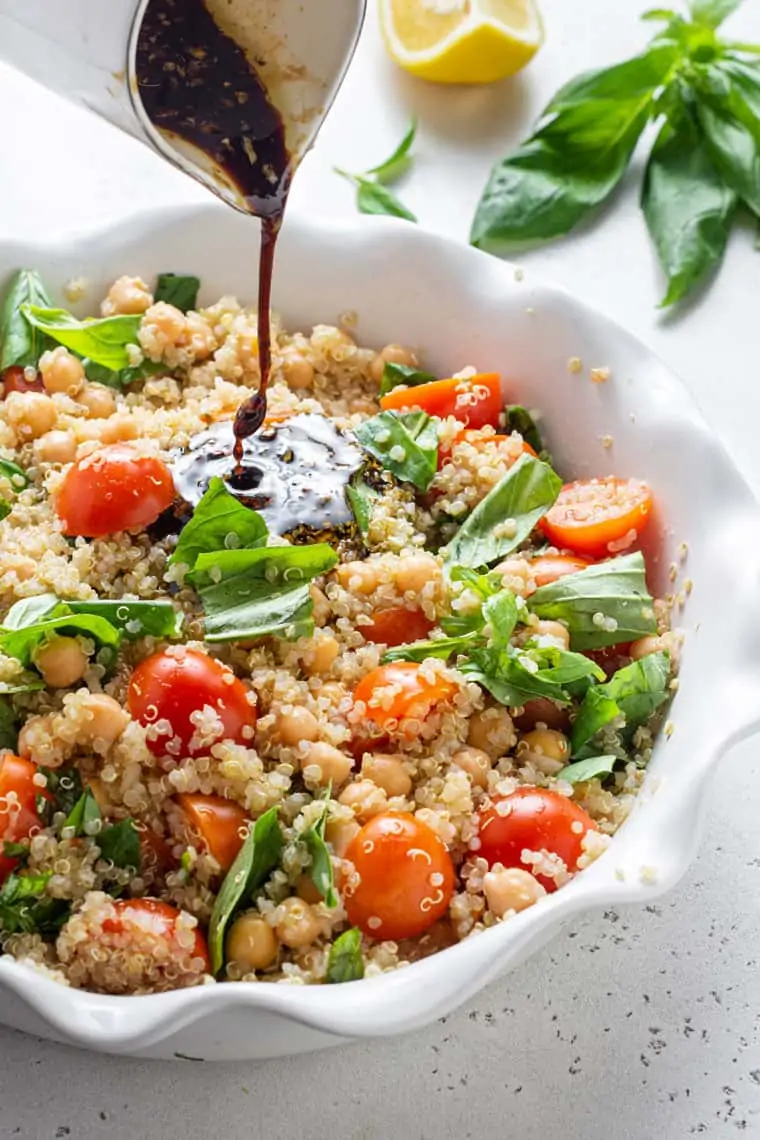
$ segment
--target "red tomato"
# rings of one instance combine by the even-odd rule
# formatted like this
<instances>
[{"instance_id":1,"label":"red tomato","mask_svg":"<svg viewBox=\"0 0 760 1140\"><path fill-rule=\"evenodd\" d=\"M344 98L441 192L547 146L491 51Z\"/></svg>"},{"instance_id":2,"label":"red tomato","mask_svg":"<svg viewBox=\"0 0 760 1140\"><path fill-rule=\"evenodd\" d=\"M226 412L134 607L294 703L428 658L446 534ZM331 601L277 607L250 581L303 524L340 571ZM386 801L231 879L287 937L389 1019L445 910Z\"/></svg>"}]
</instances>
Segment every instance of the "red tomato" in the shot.
<instances>
[{"instance_id":1,"label":"red tomato","mask_svg":"<svg viewBox=\"0 0 760 1140\"><path fill-rule=\"evenodd\" d=\"M230 868L241 848L244 840L249 817L243 808L234 802L219 796L184 793L177 796L177 800L194 832L198 832L211 854L225 872Z\"/></svg>"},{"instance_id":2,"label":"red tomato","mask_svg":"<svg viewBox=\"0 0 760 1140\"><path fill-rule=\"evenodd\" d=\"M349 921L371 938L397 940L419 936L445 914L454 889L455 875L452 860L444 844L430 827L409 814L386 812L376 816L363 826L347 848L345 858L353 864L360 877L356 886L348 880L344 883L343 896Z\"/></svg>"},{"instance_id":3,"label":"red tomato","mask_svg":"<svg viewBox=\"0 0 760 1140\"><path fill-rule=\"evenodd\" d=\"M123 530L141 530L155 521L172 503L176 494L170 470L160 459L140 455L132 446L120 443L101 448L74 464L67 473L56 500L56 511L63 524L64 533L72 536L99 537Z\"/></svg>"},{"instance_id":4,"label":"red tomato","mask_svg":"<svg viewBox=\"0 0 760 1140\"><path fill-rule=\"evenodd\" d=\"M37 810L37 797L41 794L49 799L45 792L34 783L34 778L38 773L38 767L31 761L7 753L0 760L0 882L4 881L16 866L19 860L2 854L2 842L22 842L41 828L42 822Z\"/></svg>"},{"instance_id":5,"label":"red tomato","mask_svg":"<svg viewBox=\"0 0 760 1140\"><path fill-rule=\"evenodd\" d=\"M180 911L172 905L153 898L138 898L115 901L113 905L117 913L116 918L108 918L103 921L102 928L104 933L118 935L131 935L139 942L141 934L148 933L151 937L165 938L169 942L173 941L176 920L180 917ZM206 972L210 972L210 962L206 940L200 929L196 928L193 956L204 960Z\"/></svg>"},{"instance_id":6,"label":"red tomato","mask_svg":"<svg viewBox=\"0 0 760 1140\"><path fill-rule=\"evenodd\" d=\"M173 855L169 844L151 828L143 824L138 826L138 834L141 856L141 871L142 877L151 876L163 877L170 871L176 868L177 862Z\"/></svg>"},{"instance_id":7,"label":"red tomato","mask_svg":"<svg viewBox=\"0 0 760 1140\"><path fill-rule=\"evenodd\" d=\"M480 813L478 837L480 841L476 854L486 860L490 867L499 862L506 867L530 868L522 861L522 850L527 849L534 851L545 850L559 856L571 872L577 869L577 862L583 852L582 841L587 831L598 830L597 825L585 811L572 801L556 792L541 788L526 786L494 801L492 805ZM549 893L557 888L553 880L537 875L538 879ZM577 830L572 829L575 824L581 825ZM499 808L507 813L500 814Z\"/></svg>"},{"instance_id":8,"label":"red tomato","mask_svg":"<svg viewBox=\"0 0 760 1140\"><path fill-rule=\"evenodd\" d=\"M547 698L534 698L525 703L522 714L514 717L514 723L523 733L530 730L540 723L549 728L565 732L570 728L570 710L566 707L562 706Z\"/></svg>"},{"instance_id":9,"label":"red tomato","mask_svg":"<svg viewBox=\"0 0 760 1140\"><path fill-rule=\"evenodd\" d=\"M11 366L2 373L3 394L6 396L13 392L44 391L44 386L38 372L33 380L27 380L25 369L19 366Z\"/></svg>"},{"instance_id":10,"label":"red tomato","mask_svg":"<svg viewBox=\"0 0 760 1140\"><path fill-rule=\"evenodd\" d=\"M427 618L420 609L409 610L404 606L398 606L379 611L374 614L371 625L359 627L366 640L391 647L426 639L435 623Z\"/></svg>"},{"instance_id":11,"label":"red tomato","mask_svg":"<svg viewBox=\"0 0 760 1140\"><path fill-rule=\"evenodd\" d=\"M565 576L580 572L593 564L590 560L570 555L558 554L543 554L531 559L531 570L537 587L550 584Z\"/></svg>"},{"instance_id":12,"label":"red tomato","mask_svg":"<svg viewBox=\"0 0 760 1140\"><path fill-rule=\"evenodd\" d=\"M201 741L193 741L197 728L191 717L208 706L219 716L223 729L223 738L240 743L250 743L256 721L255 709L248 703L246 686L225 667L199 650L178 647L151 656L138 665L131 677L127 698L127 705L131 715L147 728L162 721L168 722L171 731L148 733L148 747L157 756L171 755L176 758L208 752L209 745Z\"/></svg>"},{"instance_id":13,"label":"red tomato","mask_svg":"<svg viewBox=\"0 0 760 1140\"><path fill-rule=\"evenodd\" d=\"M424 720L436 706L453 696L457 690L455 682L437 673L433 682L424 675L422 666L413 662L397 662L378 667L370 671L358 684L354 693L355 701L364 703L366 707L366 717L384 728L392 720ZM395 690L389 705L384 704L382 691L391 687Z\"/></svg>"},{"instance_id":14,"label":"red tomato","mask_svg":"<svg viewBox=\"0 0 760 1140\"><path fill-rule=\"evenodd\" d=\"M474 430L489 425L497 429L504 406L499 373L476 374L468 379L444 379L410 388L397 388L381 398L380 405L383 410L401 411L411 409L420 409L432 416L443 418L453 415Z\"/></svg>"},{"instance_id":15,"label":"red tomato","mask_svg":"<svg viewBox=\"0 0 760 1140\"><path fill-rule=\"evenodd\" d=\"M647 523L653 508L652 496L646 484L633 480L625 480L611 477L606 479L595 479L566 484L562 489L558 498L539 526L553 544L593 558L607 557L624 552L635 542Z\"/></svg>"}]
</instances>

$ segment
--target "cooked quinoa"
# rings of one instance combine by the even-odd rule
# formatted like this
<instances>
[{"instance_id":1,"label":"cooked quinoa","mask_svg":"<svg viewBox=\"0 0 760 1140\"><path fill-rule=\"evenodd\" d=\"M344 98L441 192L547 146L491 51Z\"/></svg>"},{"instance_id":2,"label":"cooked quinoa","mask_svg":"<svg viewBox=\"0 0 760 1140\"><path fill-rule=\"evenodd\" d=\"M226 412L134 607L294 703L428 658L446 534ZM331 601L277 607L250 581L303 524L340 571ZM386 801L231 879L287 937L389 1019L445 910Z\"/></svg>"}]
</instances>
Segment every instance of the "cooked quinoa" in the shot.
<instances>
[{"instance_id":1,"label":"cooked quinoa","mask_svg":"<svg viewBox=\"0 0 760 1140\"><path fill-rule=\"evenodd\" d=\"M337 982L393 970L499 923L542 900L601 855L633 806L674 681L678 640L669 630L668 605L648 597L638 539L652 504L645 484L605 476L560 488L530 414L502 407L499 380L465 367L446 382L429 377L410 348L362 348L346 330L319 324L308 334L275 327L268 413L272 431L301 415L326 417L362 455L345 502L352 521L339 535L279 534L217 481L197 503L178 502L171 471L194 439L228 420L259 381L256 313L227 296L205 309L182 311L137 277L121 277L101 303L101 318L123 332L120 367L103 365L41 310L13 310L13 284L0 331L4 392L0 407L0 744L0 937L4 952L45 969L64 984L115 994L145 993L216 981Z\"/></svg>"}]
</instances>

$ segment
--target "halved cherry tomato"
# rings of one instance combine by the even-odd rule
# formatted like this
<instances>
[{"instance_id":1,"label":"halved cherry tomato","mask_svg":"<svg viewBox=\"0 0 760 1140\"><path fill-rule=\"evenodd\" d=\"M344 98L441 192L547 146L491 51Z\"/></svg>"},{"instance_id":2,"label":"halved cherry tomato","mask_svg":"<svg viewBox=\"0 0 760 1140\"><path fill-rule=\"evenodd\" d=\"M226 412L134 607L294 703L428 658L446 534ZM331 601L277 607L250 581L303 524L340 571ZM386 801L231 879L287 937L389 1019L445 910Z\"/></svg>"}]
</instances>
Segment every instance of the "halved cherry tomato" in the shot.
<instances>
[{"instance_id":1,"label":"halved cherry tomato","mask_svg":"<svg viewBox=\"0 0 760 1140\"><path fill-rule=\"evenodd\" d=\"M344 858L354 865L360 880L355 886L349 879L344 885L343 896L349 921L371 938L397 940L419 936L445 914L454 889L455 876L452 860L444 844L430 827L410 814L388 812L377 815L364 825L347 848Z\"/></svg>"},{"instance_id":2,"label":"halved cherry tomato","mask_svg":"<svg viewBox=\"0 0 760 1140\"><path fill-rule=\"evenodd\" d=\"M4 397L13 392L44 391L44 385L38 372L33 380L27 380L26 371L22 366L11 366L2 373L2 384Z\"/></svg>"},{"instance_id":3,"label":"halved cherry tomato","mask_svg":"<svg viewBox=\"0 0 760 1140\"><path fill-rule=\"evenodd\" d=\"M170 470L160 459L141 455L131 446L119 443L101 448L75 463L67 472L56 500L56 511L64 526L64 533L71 536L100 537L122 530L140 530L154 522L172 503L176 494Z\"/></svg>"},{"instance_id":4,"label":"halved cherry tomato","mask_svg":"<svg viewBox=\"0 0 760 1140\"><path fill-rule=\"evenodd\" d=\"M585 811L574 802L556 792L542 788L526 786L494 801L492 805L480 813L478 837L481 842L476 853L491 866L499 862L505 867L531 868L522 861L522 850L538 851L545 850L559 856L571 872L577 869L577 863L583 852L582 840L589 830L598 830L597 825ZM557 888L552 879L537 874L538 879L549 893Z\"/></svg>"},{"instance_id":5,"label":"halved cherry tomato","mask_svg":"<svg viewBox=\"0 0 760 1140\"><path fill-rule=\"evenodd\" d=\"M161 938L170 943L174 941L175 925L181 913L175 906L153 898L136 898L115 901L113 905L117 913L114 918L106 918L102 924L102 931L107 934L132 936L139 942L141 936L147 935L150 939ZM196 928L193 950L193 957L204 959L206 973L210 971L210 960L205 938L200 928Z\"/></svg>"},{"instance_id":6,"label":"halved cherry tomato","mask_svg":"<svg viewBox=\"0 0 760 1140\"><path fill-rule=\"evenodd\" d=\"M467 428L457 433L451 441L451 448L439 447L438 470L446 463L450 461L453 448L456 444L465 441L477 449L491 443L500 444L510 438L504 434L490 434L486 436L480 435L480 431ZM527 441L522 440L522 452L536 458L537 454L533 448Z\"/></svg>"},{"instance_id":7,"label":"halved cherry tomato","mask_svg":"<svg viewBox=\"0 0 760 1140\"><path fill-rule=\"evenodd\" d=\"M128 687L127 704L130 714L148 729L165 721L169 729L148 733L147 745L156 756L170 755L176 758L208 752L210 746L201 739L194 740L198 728L194 716L208 706L217 714L223 729L223 738L240 743L251 743L257 714L247 699L247 690L241 681L219 662L198 650L182 647L157 653L142 662L133 673Z\"/></svg>"},{"instance_id":8,"label":"halved cherry tomato","mask_svg":"<svg viewBox=\"0 0 760 1140\"><path fill-rule=\"evenodd\" d=\"M374 614L371 625L359 627L366 640L378 644L384 644L391 647L426 639L435 624L419 609L409 610L404 605L381 610Z\"/></svg>"},{"instance_id":9,"label":"halved cherry tomato","mask_svg":"<svg viewBox=\"0 0 760 1140\"><path fill-rule=\"evenodd\" d=\"M632 545L646 525L653 508L653 501L649 488L642 482L609 477L605 479L594 479L565 484L551 509L538 524L552 544L593 558L622 553Z\"/></svg>"},{"instance_id":10,"label":"halved cherry tomato","mask_svg":"<svg viewBox=\"0 0 760 1140\"><path fill-rule=\"evenodd\" d=\"M538 588L552 583L563 577L580 572L592 564L591 560L564 554L543 554L531 559L531 572Z\"/></svg>"},{"instance_id":11,"label":"halved cherry tomato","mask_svg":"<svg viewBox=\"0 0 760 1140\"><path fill-rule=\"evenodd\" d=\"M357 685L354 694L355 701L364 703L366 707L366 717L382 727L394 720L424 720L435 706L446 701L456 693L457 687L455 682L439 674L431 682L424 673L422 666L414 662L395 662L372 669ZM386 703L383 692L393 689L390 701Z\"/></svg>"},{"instance_id":12,"label":"halved cherry tomato","mask_svg":"<svg viewBox=\"0 0 760 1140\"><path fill-rule=\"evenodd\" d=\"M499 373L476 374L468 379L444 379L410 388L397 388L381 398L380 405L383 410L401 411L411 409L420 409L432 416L443 418L452 416L474 429L481 428L487 425L497 428L504 405Z\"/></svg>"},{"instance_id":13,"label":"halved cherry tomato","mask_svg":"<svg viewBox=\"0 0 760 1140\"><path fill-rule=\"evenodd\" d=\"M3 842L20 843L43 826L37 808L37 797L41 794L46 798L51 798L33 782L38 772L38 766L26 759L6 753L0 760L0 883L4 881L17 865L18 859L1 854Z\"/></svg>"},{"instance_id":14,"label":"halved cherry tomato","mask_svg":"<svg viewBox=\"0 0 760 1140\"><path fill-rule=\"evenodd\" d=\"M176 868L177 862L173 855L169 844L151 828L143 824L139 824L138 829L141 857L141 877L152 876L163 877L170 871Z\"/></svg>"},{"instance_id":15,"label":"halved cherry tomato","mask_svg":"<svg viewBox=\"0 0 760 1140\"><path fill-rule=\"evenodd\" d=\"M570 709L547 698L540 697L532 699L526 702L520 715L513 718L515 724L521 732L526 732L534 728L538 723L552 729L565 732L570 728Z\"/></svg>"},{"instance_id":16,"label":"halved cherry tomato","mask_svg":"<svg viewBox=\"0 0 760 1140\"><path fill-rule=\"evenodd\" d=\"M243 808L235 802L219 796L194 793L182 793L177 796L177 800L193 830L199 832L210 853L225 872L230 868L242 846L249 817Z\"/></svg>"}]
</instances>

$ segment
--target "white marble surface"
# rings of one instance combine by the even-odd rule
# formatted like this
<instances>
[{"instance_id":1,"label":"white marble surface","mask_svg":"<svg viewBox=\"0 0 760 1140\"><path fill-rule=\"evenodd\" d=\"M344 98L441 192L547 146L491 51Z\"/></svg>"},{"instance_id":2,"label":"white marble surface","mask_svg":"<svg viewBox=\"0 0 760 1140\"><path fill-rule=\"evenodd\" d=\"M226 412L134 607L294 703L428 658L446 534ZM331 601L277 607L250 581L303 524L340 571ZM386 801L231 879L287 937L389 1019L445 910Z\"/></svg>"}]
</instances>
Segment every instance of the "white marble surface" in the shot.
<instances>
[{"instance_id":1,"label":"white marble surface","mask_svg":"<svg viewBox=\"0 0 760 1140\"><path fill-rule=\"evenodd\" d=\"M1 1137L195 1140L211 1136L280 1140L303 1135L343 1140L463 1140L513 1136L525 1140L673 1140L703 1134L711 1137L760 1136L760 970L756 953L760 928L760 787L756 745L736 748L720 770L700 859L677 891L656 906L590 916L518 971L480 995L472 1006L415 1036L263 1065L168 1064L96 1057L0 1030ZM544 51L523 79L486 90L447 91L424 86L397 73L382 52L373 11L352 71L316 150L298 177L292 208L335 215L352 209L351 189L330 172L333 162L359 171L391 151L413 111L420 117L417 163L401 193L429 228L463 239L488 166L518 138L553 89L578 69L629 55L647 35L636 18L644 0L543 0L549 39ZM749 225L733 237L723 272L708 293L677 320L658 317L654 304L660 287L637 206L635 177L600 222L568 241L529 254L531 264L597 304L651 344L685 377L750 481L760 491L755 415L760 417L760 261ZM38 236L120 216L149 202L193 199L202 193L138 146L0 68L0 238L23 231ZM760 2L748 0L729 26L738 37L760 40Z\"/></svg>"}]
</instances>

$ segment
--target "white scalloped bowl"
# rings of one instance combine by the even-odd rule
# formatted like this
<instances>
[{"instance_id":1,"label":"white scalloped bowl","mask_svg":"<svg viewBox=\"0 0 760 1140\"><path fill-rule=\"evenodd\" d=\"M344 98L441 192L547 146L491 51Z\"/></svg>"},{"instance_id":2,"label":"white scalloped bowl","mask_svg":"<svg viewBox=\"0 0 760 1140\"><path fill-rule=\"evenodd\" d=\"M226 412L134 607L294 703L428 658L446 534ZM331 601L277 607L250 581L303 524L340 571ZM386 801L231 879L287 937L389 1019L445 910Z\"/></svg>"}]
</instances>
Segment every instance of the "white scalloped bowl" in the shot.
<instances>
[{"instance_id":1,"label":"white scalloped bowl","mask_svg":"<svg viewBox=\"0 0 760 1140\"><path fill-rule=\"evenodd\" d=\"M651 899L676 883L695 854L710 777L728 747L760 725L760 512L753 496L678 380L650 351L619 327L559 289L516 276L511 266L398 221L359 219L352 225L315 227L292 217L285 228L276 269L275 302L290 329L334 322L342 312L356 311L360 342L380 346L393 340L420 347L430 368L440 374L471 364L482 370L501 370L510 399L544 411L546 434L560 471L570 477L613 473L646 479L655 490L660 509L659 589L668 589L666 569L682 542L688 542L687 572L695 585L680 624L687 634L680 684L671 715L676 731L659 742L637 805L605 855L566 887L505 923L396 973L341 986L306 987L264 984L220 984L155 996L118 998L64 988L7 957L0 959L1 1021L39 1035L100 1051L158 1057L181 1055L207 1059L264 1058L314 1049L345 1040L409 1031L445 1014L531 954L569 920L592 908ZM81 234L54 248L5 245L0 252L0 283L21 264L38 268L57 295L66 279L85 276L93 299L123 271L150 276L161 270L198 273L203 279L202 300L209 302L227 292L254 299L257 226L247 219L213 205L199 209L141 214L113 231ZM612 378L602 385L589 382L588 366L609 366ZM570 357L583 359L584 373L570 374Z\"/></svg>"}]
</instances>

